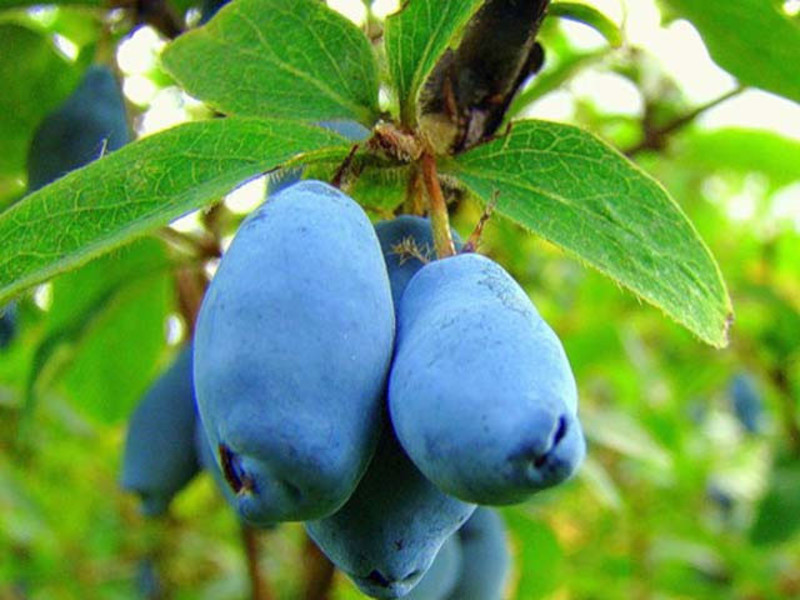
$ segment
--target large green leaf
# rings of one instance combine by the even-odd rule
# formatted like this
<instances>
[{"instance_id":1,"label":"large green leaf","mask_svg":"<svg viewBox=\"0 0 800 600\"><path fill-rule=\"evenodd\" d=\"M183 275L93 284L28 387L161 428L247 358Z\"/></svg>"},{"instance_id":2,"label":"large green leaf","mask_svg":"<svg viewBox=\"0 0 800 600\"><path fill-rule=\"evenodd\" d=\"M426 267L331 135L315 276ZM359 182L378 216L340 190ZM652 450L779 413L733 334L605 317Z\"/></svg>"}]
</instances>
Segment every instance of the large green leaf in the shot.
<instances>
[{"instance_id":1,"label":"large green leaf","mask_svg":"<svg viewBox=\"0 0 800 600\"><path fill-rule=\"evenodd\" d=\"M3 198L22 191L25 179L25 170L28 148L34 131L44 116L58 105L70 92L76 83L80 74L78 69L57 52L51 40L42 33L17 24L5 23L0 26L0 82L3 92L0 96L0 185L0 207Z\"/></svg>"},{"instance_id":2,"label":"large green leaf","mask_svg":"<svg viewBox=\"0 0 800 600\"><path fill-rule=\"evenodd\" d=\"M348 141L322 128L287 121L228 118L185 124L128 145L28 196L0 215L0 301L23 289L83 263L187 212L210 203L243 181L293 159L301 162L345 156L349 150Z\"/></svg>"},{"instance_id":3,"label":"large green leaf","mask_svg":"<svg viewBox=\"0 0 800 600\"><path fill-rule=\"evenodd\" d=\"M444 167L484 201L490 201L497 193L497 211L569 251L658 307L710 344L720 347L727 343L727 331L732 309L720 272L712 256L685 215L660 185L615 150L588 132L571 126L541 121L522 121L514 125L509 133L462 155Z\"/></svg>"},{"instance_id":4,"label":"large green leaf","mask_svg":"<svg viewBox=\"0 0 800 600\"><path fill-rule=\"evenodd\" d=\"M288 3L282 0L238 0L225 7L205 26L182 36L167 48L162 56L163 66L192 94L225 113L247 116L279 117L317 121L329 119L352 119L371 126L378 116L378 83L376 62L367 38L352 23L317 0L298 0Z\"/></svg>"},{"instance_id":5,"label":"large green leaf","mask_svg":"<svg viewBox=\"0 0 800 600\"><path fill-rule=\"evenodd\" d=\"M779 3L762 0L706 0L700 3L695 0L664 0L679 15L688 19L697 27L713 58L720 66L734 75L743 83L758 87L800 101L800 78L797 70L800 63L800 25L781 11Z\"/></svg>"},{"instance_id":6,"label":"large green leaf","mask_svg":"<svg viewBox=\"0 0 800 600\"><path fill-rule=\"evenodd\" d=\"M406 3L400 11L386 19L384 38L390 71L396 88L402 121L409 126L415 125L417 97L423 84L446 49L454 43L471 17L482 4L482 0L465 0L458 2L442 2L438 0L413 0Z\"/></svg>"}]
</instances>

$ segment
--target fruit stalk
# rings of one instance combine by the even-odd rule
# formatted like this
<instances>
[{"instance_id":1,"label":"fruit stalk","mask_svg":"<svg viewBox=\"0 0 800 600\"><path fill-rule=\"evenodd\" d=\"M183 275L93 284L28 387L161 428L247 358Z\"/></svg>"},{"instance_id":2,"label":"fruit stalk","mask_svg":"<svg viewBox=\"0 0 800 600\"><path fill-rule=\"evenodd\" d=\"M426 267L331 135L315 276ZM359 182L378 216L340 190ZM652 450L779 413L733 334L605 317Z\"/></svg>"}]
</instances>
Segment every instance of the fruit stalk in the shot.
<instances>
[{"instance_id":1,"label":"fruit stalk","mask_svg":"<svg viewBox=\"0 0 800 600\"><path fill-rule=\"evenodd\" d=\"M252 596L252 600L273 600L274 597L269 588L260 571L258 558L259 554L258 547L257 530L245 524L242 524L241 531L243 546L246 556L249 577L251 584Z\"/></svg>"},{"instance_id":2,"label":"fruit stalk","mask_svg":"<svg viewBox=\"0 0 800 600\"><path fill-rule=\"evenodd\" d=\"M779 396L782 422L785 430L789 445L790 450L793 456L800 457L800 426L798 426L797 415L790 384L785 370L779 368L771 371L770 376L772 382L780 392Z\"/></svg>"},{"instance_id":3,"label":"fruit stalk","mask_svg":"<svg viewBox=\"0 0 800 600\"><path fill-rule=\"evenodd\" d=\"M330 597L330 589L333 582L334 570L334 566L309 537L307 537L304 549L305 575L305 587L303 600L328 600Z\"/></svg>"},{"instance_id":4,"label":"fruit stalk","mask_svg":"<svg viewBox=\"0 0 800 600\"><path fill-rule=\"evenodd\" d=\"M451 234L447 206L438 179L435 158L431 153L426 151L421 158L422 174L427 192L429 214L433 233L434 243L437 258L441 259L456 255L455 248Z\"/></svg>"}]
</instances>

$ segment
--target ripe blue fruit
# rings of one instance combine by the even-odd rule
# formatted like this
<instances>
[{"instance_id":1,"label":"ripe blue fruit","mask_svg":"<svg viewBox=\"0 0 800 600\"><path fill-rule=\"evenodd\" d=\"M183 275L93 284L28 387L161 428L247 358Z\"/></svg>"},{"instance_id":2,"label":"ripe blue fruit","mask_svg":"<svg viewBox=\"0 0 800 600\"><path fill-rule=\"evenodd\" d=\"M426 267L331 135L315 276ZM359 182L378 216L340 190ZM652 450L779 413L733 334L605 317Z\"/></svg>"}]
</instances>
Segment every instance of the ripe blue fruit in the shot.
<instances>
[{"instance_id":1,"label":"ripe blue fruit","mask_svg":"<svg viewBox=\"0 0 800 600\"><path fill-rule=\"evenodd\" d=\"M223 6L227 4L229 0L203 0L201 4L201 16L199 21L199 25L202 25L208 22Z\"/></svg>"},{"instance_id":2,"label":"ripe blue fruit","mask_svg":"<svg viewBox=\"0 0 800 600\"><path fill-rule=\"evenodd\" d=\"M215 454L211 447L202 424L198 418L195 434L195 450L199 459L200 466L211 475L221 493L230 506L235 510L237 505L236 495L231 488L227 481L216 460Z\"/></svg>"},{"instance_id":3,"label":"ripe blue fruit","mask_svg":"<svg viewBox=\"0 0 800 600\"><path fill-rule=\"evenodd\" d=\"M418 251L424 254L429 254L431 258L435 257L433 236L429 219L410 215L403 215L390 220L377 223L375 229L381 244L391 284L393 301L395 308L399 307L400 299L409 281L424 264L418 257L397 251L397 247L408 240L413 241ZM457 249L461 247L461 240L456 232L450 231Z\"/></svg>"},{"instance_id":4,"label":"ripe blue fruit","mask_svg":"<svg viewBox=\"0 0 800 600\"><path fill-rule=\"evenodd\" d=\"M462 565L457 584L447 598L451 600L500 600L509 568L510 562L505 525L498 512L489 508L479 507L457 534L462 553Z\"/></svg>"},{"instance_id":5,"label":"ripe blue fruit","mask_svg":"<svg viewBox=\"0 0 800 600\"><path fill-rule=\"evenodd\" d=\"M415 588L408 594L404 596L404 600L445 600L454 588L462 572L462 548L457 534L453 534L444 544L428 570Z\"/></svg>"},{"instance_id":6,"label":"ripe blue fruit","mask_svg":"<svg viewBox=\"0 0 800 600\"><path fill-rule=\"evenodd\" d=\"M17 328L17 307L15 302L12 302L0 308L0 351L9 345L16 334Z\"/></svg>"},{"instance_id":7,"label":"ripe blue fruit","mask_svg":"<svg viewBox=\"0 0 800 600\"><path fill-rule=\"evenodd\" d=\"M120 88L111 70L106 66L94 65L89 68L76 89L59 108L44 119L35 132L28 154L28 187L30 191L37 190L69 172L83 166L108 152L118 149L129 141L129 134L124 103Z\"/></svg>"},{"instance_id":8,"label":"ripe blue fruit","mask_svg":"<svg viewBox=\"0 0 800 600\"><path fill-rule=\"evenodd\" d=\"M318 121L317 125L334 132L352 141L357 142L366 140L370 134L370 130L359 122L346 119L336 119L332 120Z\"/></svg>"},{"instance_id":9,"label":"ripe blue fruit","mask_svg":"<svg viewBox=\"0 0 800 600\"><path fill-rule=\"evenodd\" d=\"M442 545L471 515L476 507L445 494L423 476L404 453L387 423L370 467L350 499L339 511L326 518L307 522L306 528L309 535L334 564L350 577L365 594L378 598L397 598L406 594L417 585L431 565Z\"/></svg>"},{"instance_id":10,"label":"ripe blue fruit","mask_svg":"<svg viewBox=\"0 0 800 600\"><path fill-rule=\"evenodd\" d=\"M426 264L413 278L404 292L398 312L397 347L389 383L389 405L392 422L400 443L419 469L444 491L466 501L484 504L507 504L521 502L533 493L561 482L574 473L585 454L585 442L577 416L577 388L561 342L544 321L519 285L498 264L478 254L464 254Z\"/></svg>"},{"instance_id":11,"label":"ripe blue fruit","mask_svg":"<svg viewBox=\"0 0 800 600\"><path fill-rule=\"evenodd\" d=\"M732 380L729 387L730 396L734 413L738 421L747 432L753 434L757 433L761 430L763 415L763 403L755 381L752 376L746 373L739 373Z\"/></svg>"},{"instance_id":12,"label":"ripe blue fruit","mask_svg":"<svg viewBox=\"0 0 800 600\"><path fill-rule=\"evenodd\" d=\"M316 519L331 514L346 502L366 469L379 436L382 413L382 396L393 347L394 319L389 282L377 237L363 210L345 194L322 182L303 181L276 194L245 220L224 257L204 299L197 322L195 338L195 383L201 419L227 480L236 494L238 513L256 527L282 521Z\"/></svg>"},{"instance_id":13,"label":"ripe blue fruit","mask_svg":"<svg viewBox=\"0 0 800 600\"><path fill-rule=\"evenodd\" d=\"M156 563L153 558L148 557L140 560L137 572L137 585L140 598L147 599L161 598L165 595L163 587Z\"/></svg>"},{"instance_id":14,"label":"ripe blue fruit","mask_svg":"<svg viewBox=\"0 0 800 600\"><path fill-rule=\"evenodd\" d=\"M153 516L165 513L174 495L186 485L200 469L194 442L194 435L197 418L192 383L192 352L190 346L181 351L174 363L160 376L144 396L134 411L129 422L124 452L121 486L140 495L144 515Z\"/></svg>"}]
</instances>

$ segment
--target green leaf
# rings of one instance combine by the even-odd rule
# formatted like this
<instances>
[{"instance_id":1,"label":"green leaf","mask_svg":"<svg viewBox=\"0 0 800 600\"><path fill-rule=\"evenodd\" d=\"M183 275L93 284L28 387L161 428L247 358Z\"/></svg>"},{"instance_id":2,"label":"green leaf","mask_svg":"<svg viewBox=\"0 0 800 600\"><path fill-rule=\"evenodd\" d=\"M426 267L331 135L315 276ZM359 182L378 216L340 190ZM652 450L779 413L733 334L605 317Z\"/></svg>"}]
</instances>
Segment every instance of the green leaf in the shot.
<instances>
[{"instance_id":1,"label":"green leaf","mask_svg":"<svg viewBox=\"0 0 800 600\"><path fill-rule=\"evenodd\" d=\"M408 165L392 166L368 164L359 166L360 172L351 176L346 176L342 184L342 190L354 199L365 209L381 216L390 218L393 210L403 203L406 197L408 184L412 167ZM319 164L305 171L305 178L331 180L337 170L339 164Z\"/></svg>"},{"instance_id":2,"label":"green leaf","mask_svg":"<svg viewBox=\"0 0 800 600\"><path fill-rule=\"evenodd\" d=\"M0 10L10 9L11 8L44 5L60 5L102 7L106 6L106 0L0 0Z\"/></svg>"},{"instance_id":3,"label":"green leaf","mask_svg":"<svg viewBox=\"0 0 800 600\"><path fill-rule=\"evenodd\" d=\"M516 551L515 556L519 566L519 580L516 586L517 593L514 597L529 600L551 597L564 580L565 564L565 556L557 535L547 523L537 519L522 507L505 509L502 513L509 527Z\"/></svg>"},{"instance_id":4,"label":"green leaf","mask_svg":"<svg viewBox=\"0 0 800 600\"><path fill-rule=\"evenodd\" d=\"M577 256L656 306L710 344L721 347L727 344L727 331L732 309L720 272L712 256L683 212L660 185L615 150L588 132L571 126L541 121L522 121L515 124L507 135L475 148L443 166L487 203L497 194L497 211Z\"/></svg>"},{"instance_id":5,"label":"green leaf","mask_svg":"<svg viewBox=\"0 0 800 600\"><path fill-rule=\"evenodd\" d=\"M456 40L469 20L482 4L482 0L465 0L458 2L442 2L438 0L412 0L406 2L401 10L386 19L384 37L389 67L396 89L402 123L412 127L416 124L417 99L421 88L441 56Z\"/></svg>"},{"instance_id":6,"label":"green leaf","mask_svg":"<svg viewBox=\"0 0 800 600\"><path fill-rule=\"evenodd\" d=\"M404 165L399 167L379 168L366 168L355 181L347 185L344 190L364 207L390 218L393 211L405 201L411 172L411 167Z\"/></svg>"},{"instance_id":7,"label":"green leaf","mask_svg":"<svg viewBox=\"0 0 800 600\"><path fill-rule=\"evenodd\" d=\"M738 78L742 83L754 86L800 101L800 78L797 74L797 66L800 62L800 26L781 10L778 3L761 0L707 0L701 3L694 0L664 0L678 15L691 21L699 31L713 59L722 67Z\"/></svg>"},{"instance_id":8,"label":"green leaf","mask_svg":"<svg viewBox=\"0 0 800 600\"><path fill-rule=\"evenodd\" d=\"M96 260L55 280L52 289L52 308L47 314L47 333L37 347L26 387L26 415L29 419L35 406L35 389L42 386L40 378L53 370L45 368L57 357L65 389L82 411L101 421L114 422L127 415L150 381L165 346L164 326L171 304L169 263L162 243L152 239L145 239ZM109 347L123 350L118 352L108 352Z\"/></svg>"},{"instance_id":9,"label":"green leaf","mask_svg":"<svg viewBox=\"0 0 800 600\"><path fill-rule=\"evenodd\" d=\"M0 206L4 198L20 193L23 189L28 148L35 129L46 114L55 108L73 89L80 75L80 71L57 52L51 40L43 34L13 23L2 23L0 27L0 56L5 57L0 62L0 84L4 92L0 95L0 185Z\"/></svg>"},{"instance_id":10,"label":"green leaf","mask_svg":"<svg viewBox=\"0 0 800 600\"><path fill-rule=\"evenodd\" d=\"M373 125L379 114L377 64L368 40L355 25L317 0L299 0L289 3L282 0L238 0L224 7L208 24L180 37L166 49L162 56L164 66L186 90L222 112L246 116L277 117L315 121L330 119L352 119L369 126Z\"/></svg>"},{"instance_id":11,"label":"green leaf","mask_svg":"<svg viewBox=\"0 0 800 600\"><path fill-rule=\"evenodd\" d=\"M675 159L685 166L698 171L709 171L716 170L726 172L734 171L743 173L760 172L767 176L776 187L787 185L800 179L800 142L769 131L729 128L712 131L691 131L676 138L674 150Z\"/></svg>"},{"instance_id":12,"label":"green leaf","mask_svg":"<svg viewBox=\"0 0 800 600\"><path fill-rule=\"evenodd\" d=\"M91 323L78 343L71 365L64 375L64 385L74 404L96 419L110 423L118 422L128 415L153 378L160 357L165 347L165 322L171 302L170 279L165 275L138 280L120 290Z\"/></svg>"},{"instance_id":13,"label":"green leaf","mask_svg":"<svg viewBox=\"0 0 800 600\"><path fill-rule=\"evenodd\" d=\"M227 118L185 124L128 145L28 196L0 215L0 301L28 287L69 269L217 199L245 180L280 165L346 156L350 144L339 136L321 128L288 121Z\"/></svg>"},{"instance_id":14,"label":"green leaf","mask_svg":"<svg viewBox=\"0 0 800 600\"><path fill-rule=\"evenodd\" d=\"M585 4L574 2L553 2L547 11L550 16L556 16L572 20L586 25L598 31L608 42L612 47L617 48L621 46L623 41L623 36L621 30L614 22L601 12L595 8Z\"/></svg>"},{"instance_id":15,"label":"green leaf","mask_svg":"<svg viewBox=\"0 0 800 600\"><path fill-rule=\"evenodd\" d=\"M587 438L594 443L614 450L624 456L648 463L659 473L672 469L672 461L670 456L642 425L628 414L619 410L611 409L595 409L583 408L582 413L582 418Z\"/></svg>"},{"instance_id":16,"label":"green leaf","mask_svg":"<svg viewBox=\"0 0 800 600\"><path fill-rule=\"evenodd\" d=\"M777 544L787 541L800 530L800 461L785 459L776 464L771 476L770 487L758 506L756 518L750 531L750 540L757 545L770 545Z\"/></svg>"}]
</instances>

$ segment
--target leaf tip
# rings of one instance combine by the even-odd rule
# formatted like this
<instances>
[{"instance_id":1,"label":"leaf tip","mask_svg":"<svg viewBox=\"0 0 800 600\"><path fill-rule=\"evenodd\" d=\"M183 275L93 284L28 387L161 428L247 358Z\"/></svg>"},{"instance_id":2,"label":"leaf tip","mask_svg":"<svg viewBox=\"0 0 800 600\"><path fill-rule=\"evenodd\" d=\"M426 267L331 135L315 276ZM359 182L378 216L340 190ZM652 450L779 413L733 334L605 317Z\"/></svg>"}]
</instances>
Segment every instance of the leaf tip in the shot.
<instances>
[{"instance_id":1,"label":"leaf tip","mask_svg":"<svg viewBox=\"0 0 800 600\"><path fill-rule=\"evenodd\" d=\"M730 342L730 330L733 324L735 317L733 311L729 310L726 314L722 332L722 342L719 348L724 348L728 346Z\"/></svg>"}]
</instances>

